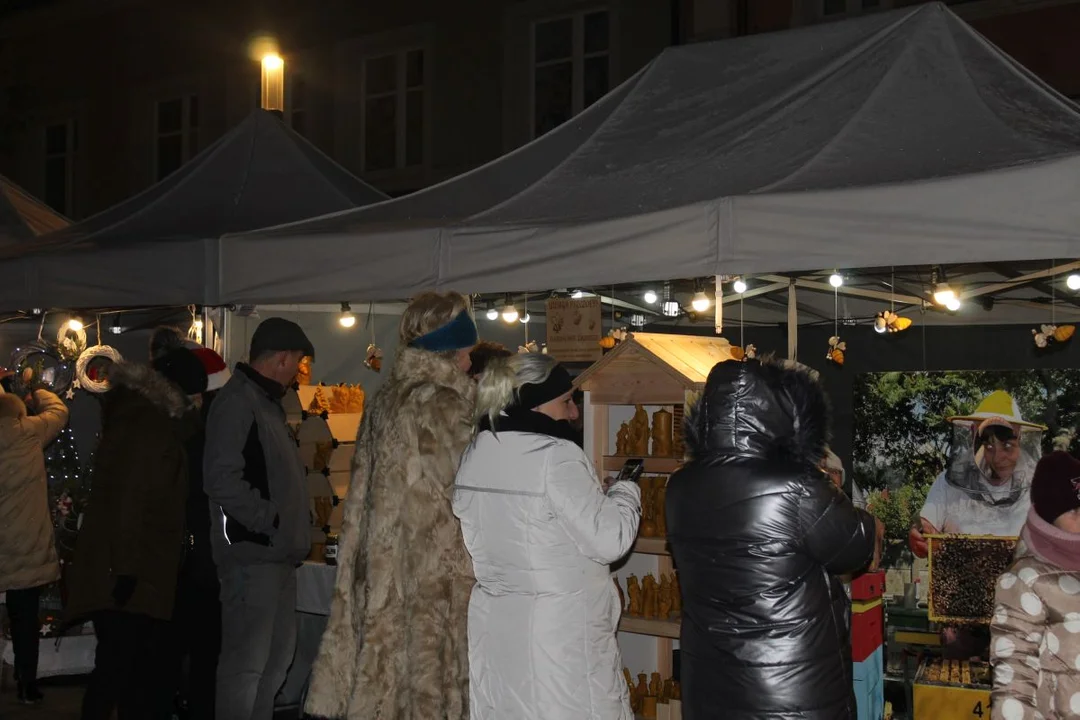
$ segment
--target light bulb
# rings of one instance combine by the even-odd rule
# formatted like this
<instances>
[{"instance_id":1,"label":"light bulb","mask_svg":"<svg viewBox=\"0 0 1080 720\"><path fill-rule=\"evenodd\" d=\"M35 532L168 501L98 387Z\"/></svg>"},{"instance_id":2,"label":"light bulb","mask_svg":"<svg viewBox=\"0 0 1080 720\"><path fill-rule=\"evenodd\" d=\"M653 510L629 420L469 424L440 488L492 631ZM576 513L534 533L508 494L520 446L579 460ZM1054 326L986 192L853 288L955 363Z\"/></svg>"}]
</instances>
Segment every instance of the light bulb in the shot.
<instances>
[{"instance_id":1,"label":"light bulb","mask_svg":"<svg viewBox=\"0 0 1080 720\"><path fill-rule=\"evenodd\" d=\"M1066 280L1066 284L1069 289L1075 291L1080 289L1080 275L1076 274L1070 274Z\"/></svg>"},{"instance_id":2,"label":"light bulb","mask_svg":"<svg viewBox=\"0 0 1080 720\"><path fill-rule=\"evenodd\" d=\"M511 304L507 304L502 311L502 318L507 323L512 323L518 320L519 314L515 307Z\"/></svg>"},{"instance_id":3,"label":"light bulb","mask_svg":"<svg viewBox=\"0 0 1080 720\"><path fill-rule=\"evenodd\" d=\"M949 308L950 303L958 299L955 291L946 283L939 283L934 287L933 298L935 303Z\"/></svg>"},{"instance_id":4,"label":"light bulb","mask_svg":"<svg viewBox=\"0 0 1080 720\"><path fill-rule=\"evenodd\" d=\"M67 324L69 329L75 332L83 331L84 325L80 320L76 318L70 318Z\"/></svg>"},{"instance_id":5,"label":"light bulb","mask_svg":"<svg viewBox=\"0 0 1080 720\"><path fill-rule=\"evenodd\" d=\"M952 312L957 312L961 306L961 302L959 298L954 295L953 297L948 300L945 304L946 309Z\"/></svg>"},{"instance_id":6,"label":"light bulb","mask_svg":"<svg viewBox=\"0 0 1080 720\"><path fill-rule=\"evenodd\" d=\"M115 335L120 335L124 331L122 327L117 320L110 328L110 332Z\"/></svg>"},{"instance_id":7,"label":"light bulb","mask_svg":"<svg viewBox=\"0 0 1080 720\"><path fill-rule=\"evenodd\" d=\"M829 278L829 283L832 287L837 288L841 287L843 284L843 277L838 273L833 273Z\"/></svg>"},{"instance_id":8,"label":"light bulb","mask_svg":"<svg viewBox=\"0 0 1080 720\"><path fill-rule=\"evenodd\" d=\"M571 298L574 299L580 299L584 297L584 292L579 289L572 291Z\"/></svg>"},{"instance_id":9,"label":"light bulb","mask_svg":"<svg viewBox=\"0 0 1080 720\"><path fill-rule=\"evenodd\" d=\"M197 330L202 330L203 328L203 320L201 319L195 319L193 322L193 327Z\"/></svg>"},{"instance_id":10,"label":"light bulb","mask_svg":"<svg viewBox=\"0 0 1080 720\"><path fill-rule=\"evenodd\" d=\"M742 294L746 292L747 286L745 282L742 278L739 278L734 281L733 286L733 290L738 294Z\"/></svg>"},{"instance_id":11,"label":"light bulb","mask_svg":"<svg viewBox=\"0 0 1080 720\"><path fill-rule=\"evenodd\" d=\"M707 295L702 291L700 291L695 294L691 304L693 309L697 312L701 313L709 309L711 303Z\"/></svg>"},{"instance_id":12,"label":"light bulb","mask_svg":"<svg viewBox=\"0 0 1080 720\"><path fill-rule=\"evenodd\" d=\"M499 316L498 310L493 306L492 306L487 309L486 316L489 321L495 321Z\"/></svg>"},{"instance_id":13,"label":"light bulb","mask_svg":"<svg viewBox=\"0 0 1080 720\"><path fill-rule=\"evenodd\" d=\"M649 290L644 293L643 297L644 301L648 304L655 304L658 299L657 293L653 290Z\"/></svg>"},{"instance_id":14,"label":"light bulb","mask_svg":"<svg viewBox=\"0 0 1080 720\"><path fill-rule=\"evenodd\" d=\"M350 312L344 312L339 318L339 324L344 328L351 328L355 326L356 320L355 316Z\"/></svg>"},{"instance_id":15,"label":"light bulb","mask_svg":"<svg viewBox=\"0 0 1080 720\"><path fill-rule=\"evenodd\" d=\"M526 324L530 321L531 317L527 311L524 315L519 318L520 323L525 324Z\"/></svg>"}]
</instances>

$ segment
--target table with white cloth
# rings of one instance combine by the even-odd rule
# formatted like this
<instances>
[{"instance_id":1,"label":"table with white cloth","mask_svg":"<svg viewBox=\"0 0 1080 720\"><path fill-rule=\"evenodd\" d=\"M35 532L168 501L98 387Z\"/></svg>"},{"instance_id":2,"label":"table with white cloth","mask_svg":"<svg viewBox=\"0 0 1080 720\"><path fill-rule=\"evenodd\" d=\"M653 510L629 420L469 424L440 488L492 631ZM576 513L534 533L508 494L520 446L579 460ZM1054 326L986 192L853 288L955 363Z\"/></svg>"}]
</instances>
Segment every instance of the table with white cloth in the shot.
<instances>
[{"instance_id":1,"label":"table with white cloth","mask_svg":"<svg viewBox=\"0 0 1080 720\"><path fill-rule=\"evenodd\" d=\"M93 670L96 646L96 640L91 622L68 629L66 634L60 637L41 637L40 644L38 670L38 678L89 674ZM9 679L14 662L13 649L10 640L0 635L0 684ZM6 595L0 592L0 605L5 605Z\"/></svg>"},{"instance_id":2,"label":"table with white cloth","mask_svg":"<svg viewBox=\"0 0 1080 720\"><path fill-rule=\"evenodd\" d=\"M285 683L277 699L278 705L291 706L301 704L311 673L311 669L318 652L322 635L328 622L336 575L336 567L319 562L305 562L297 571L297 639L295 655Z\"/></svg>"}]
</instances>

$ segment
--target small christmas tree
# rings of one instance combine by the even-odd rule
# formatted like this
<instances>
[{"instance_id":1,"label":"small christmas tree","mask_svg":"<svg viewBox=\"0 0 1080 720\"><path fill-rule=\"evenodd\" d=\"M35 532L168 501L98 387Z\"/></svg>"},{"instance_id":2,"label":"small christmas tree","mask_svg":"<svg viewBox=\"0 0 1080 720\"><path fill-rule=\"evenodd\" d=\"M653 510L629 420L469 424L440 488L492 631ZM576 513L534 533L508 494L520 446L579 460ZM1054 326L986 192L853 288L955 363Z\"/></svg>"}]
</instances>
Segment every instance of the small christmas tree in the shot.
<instances>
[{"instance_id":1,"label":"small christmas tree","mask_svg":"<svg viewBox=\"0 0 1080 720\"><path fill-rule=\"evenodd\" d=\"M72 429L67 425L45 452L45 461L50 504L55 532L56 547L62 573L62 582L49 588L44 594L42 605L43 610L59 610L66 595L63 585L63 575L67 565L73 561L76 543L82 517L89 495L89 471L81 464Z\"/></svg>"}]
</instances>

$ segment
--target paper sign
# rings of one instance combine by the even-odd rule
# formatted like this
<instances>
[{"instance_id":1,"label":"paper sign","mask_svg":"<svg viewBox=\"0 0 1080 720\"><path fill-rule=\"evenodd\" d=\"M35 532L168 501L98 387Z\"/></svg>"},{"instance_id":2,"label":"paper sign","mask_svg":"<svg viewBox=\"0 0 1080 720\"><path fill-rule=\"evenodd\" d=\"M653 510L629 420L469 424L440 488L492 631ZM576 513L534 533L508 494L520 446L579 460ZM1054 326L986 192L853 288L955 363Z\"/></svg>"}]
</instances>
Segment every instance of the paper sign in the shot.
<instances>
[{"instance_id":1,"label":"paper sign","mask_svg":"<svg viewBox=\"0 0 1080 720\"><path fill-rule=\"evenodd\" d=\"M599 345L602 334L602 312L600 298L596 297L578 299L554 298L548 300L546 306L547 352L560 362L592 362L602 358L602 350Z\"/></svg>"}]
</instances>

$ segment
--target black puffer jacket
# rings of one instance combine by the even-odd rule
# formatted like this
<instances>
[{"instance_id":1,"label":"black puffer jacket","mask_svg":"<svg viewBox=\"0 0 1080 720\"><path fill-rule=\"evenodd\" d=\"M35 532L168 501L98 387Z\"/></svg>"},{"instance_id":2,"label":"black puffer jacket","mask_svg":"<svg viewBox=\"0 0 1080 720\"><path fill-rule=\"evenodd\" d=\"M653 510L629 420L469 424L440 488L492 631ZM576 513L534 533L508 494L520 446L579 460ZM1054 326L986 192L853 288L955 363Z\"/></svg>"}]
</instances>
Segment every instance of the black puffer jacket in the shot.
<instances>
[{"instance_id":1,"label":"black puffer jacket","mask_svg":"<svg viewBox=\"0 0 1080 720\"><path fill-rule=\"evenodd\" d=\"M873 561L876 527L871 515L856 508L817 468L827 440L828 411L823 389L807 371L775 364L723 362L712 369L701 400L687 423L687 444L693 459L669 480L666 507L668 533L682 589L681 673L685 716L690 720L841 719L856 718L849 633L850 605L836 575L862 570Z\"/></svg>"}]
</instances>

